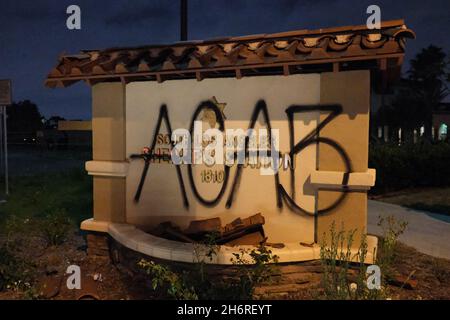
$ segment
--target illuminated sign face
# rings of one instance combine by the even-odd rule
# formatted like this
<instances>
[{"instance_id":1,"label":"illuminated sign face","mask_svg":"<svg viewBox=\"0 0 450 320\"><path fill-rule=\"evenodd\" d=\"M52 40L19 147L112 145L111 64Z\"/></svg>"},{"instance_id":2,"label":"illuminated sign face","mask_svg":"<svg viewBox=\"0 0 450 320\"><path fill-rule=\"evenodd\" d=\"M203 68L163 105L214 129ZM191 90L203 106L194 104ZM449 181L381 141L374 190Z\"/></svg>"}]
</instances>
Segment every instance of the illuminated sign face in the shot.
<instances>
[{"instance_id":1,"label":"illuminated sign face","mask_svg":"<svg viewBox=\"0 0 450 320\"><path fill-rule=\"evenodd\" d=\"M277 235L286 240L314 241L314 214L328 208L316 209L317 192L309 181L310 174L316 170L318 144L323 143L328 145L341 155L344 163L349 165L344 151L331 141L319 138L318 132L340 112L340 105L320 106L320 75L311 74L285 77L274 76L246 78L240 80L223 78L219 79L169 81L164 83L144 82L128 84L126 88L126 136L127 156L131 159L126 182L127 222L150 227L168 219L186 227L190 220L219 217L226 223L240 216L246 216L261 212L266 218L265 228L273 241L277 241ZM231 139L227 137L226 130L262 130L268 132L277 131L278 138L276 151L280 156L279 170L273 174L263 175L260 170L265 164L257 154L254 163L249 156L250 148L245 145L245 163L229 165L222 163L187 163L175 165L171 156L174 142L170 138L174 130L181 129L195 137L196 124L202 124L202 133L211 128L223 133L225 137L220 143L226 146ZM284 165L285 160L291 158L290 166ZM329 115L320 121L320 114Z\"/></svg>"}]
</instances>

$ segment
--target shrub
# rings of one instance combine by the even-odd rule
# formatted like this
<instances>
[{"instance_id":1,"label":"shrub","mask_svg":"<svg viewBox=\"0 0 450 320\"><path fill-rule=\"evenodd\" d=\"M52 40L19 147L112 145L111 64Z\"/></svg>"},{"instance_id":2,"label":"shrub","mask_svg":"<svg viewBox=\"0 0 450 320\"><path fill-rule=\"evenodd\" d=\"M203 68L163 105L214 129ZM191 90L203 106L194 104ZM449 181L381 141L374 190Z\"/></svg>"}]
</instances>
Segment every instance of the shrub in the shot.
<instances>
[{"instance_id":1,"label":"shrub","mask_svg":"<svg viewBox=\"0 0 450 320\"><path fill-rule=\"evenodd\" d=\"M368 251L366 235L362 235L359 247L356 253L352 253L352 251L356 230L344 231L343 225L340 231L336 230L335 222L331 225L328 236L329 244L325 233L321 244L320 257L323 270L322 281L322 286L323 292L319 297L332 300L365 299L383 299L387 297L389 293L387 288L387 284L393 272L393 264L395 260L395 251L398 239L407 227L407 223L403 221L398 221L392 216L384 218L379 218L378 226L382 228L382 237L379 238L378 248L374 263L381 269L381 289L368 289L366 275L367 267L365 263ZM356 272L356 277L352 275L350 271Z\"/></svg>"},{"instance_id":2,"label":"shrub","mask_svg":"<svg viewBox=\"0 0 450 320\"><path fill-rule=\"evenodd\" d=\"M234 257L231 261L234 265L240 266L238 274L239 281L236 287L239 300L240 299L251 299L257 286L265 282L270 281L272 276L276 273L276 267L272 264L278 262L278 256L273 255L272 251L262 244L257 247L257 248L249 250L250 249L241 249L239 253L233 253Z\"/></svg>"},{"instance_id":3,"label":"shrub","mask_svg":"<svg viewBox=\"0 0 450 320\"><path fill-rule=\"evenodd\" d=\"M377 257L376 261L377 265L381 268L383 277L387 279L392 275L392 271L393 265L395 258L395 251L397 244L399 236L404 233L407 226L407 222L397 220L392 216L382 217L380 216L377 224L382 230L382 237L379 238Z\"/></svg>"},{"instance_id":4,"label":"shrub","mask_svg":"<svg viewBox=\"0 0 450 320\"><path fill-rule=\"evenodd\" d=\"M30 288L33 280L34 270L34 266L26 260L21 257L16 255L8 246L4 245L0 247L0 291L6 288L15 289L26 290Z\"/></svg>"},{"instance_id":5,"label":"shrub","mask_svg":"<svg viewBox=\"0 0 450 320\"><path fill-rule=\"evenodd\" d=\"M33 219L27 218L19 217L15 215L10 215L4 222L1 230L5 233L6 238L5 239L5 244L8 248L17 244L24 244L24 242L28 243L33 240L25 239L29 241L26 241L23 236L24 235L30 236L36 233L33 227L34 223Z\"/></svg>"},{"instance_id":6,"label":"shrub","mask_svg":"<svg viewBox=\"0 0 450 320\"><path fill-rule=\"evenodd\" d=\"M167 295L172 298L178 300L197 300L198 298L193 287L189 287L187 283L185 278L179 274L172 271L167 267L153 262L142 259L138 264L139 267L144 270L144 272L152 277L151 281L153 290L161 290L166 291Z\"/></svg>"},{"instance_id":7,"label":"shrub","mask_svg":"<svg viewBox=\"0 0 450 320\"><path fill-rule=\"evenodd\" d=\"M46 215L42 220L40 224L40 230L44 238L49 246L62 244L66 240L70 230L72 226L72 223L65 212L65 210L60 210L55 213Z\"/></svg>"},{"instance_id":8,"label":"shrub","mask_svg":"<svg viewBox=\"0 0 450 320\"><path fill-rule=\"evenodd\" d=\"M392 144L374 144L370 146L369 153L369 166L377 170L376 184L371 192L379 193L413 187L446 186L450 186L450 148L450 144L446 142L441 142L432 144L425 140L414 144L412 143L400 145Z\"/></svg>"},{"instance_id":9,"label":"shrub","mask_svg":"<svg viewBox=\"0 0 450 320\"><path fill-rule=\"evenodd\" d=\"M195 262L194 267L191 271L175 272L165 266L157 264L151 261L142 260L137 264L146 274L151 276L152 289L166 295L171 298L180 300L193 299L207 300L222 299L230 299L234 300L247 299L252 299L254 291L256 286L268 280L274 272L274 267L269 263L277 261L278 257L273 254L266 246L262 245L257 248L250 250L242 250L235 254L235 258L231 262L238 267L236 273L235 277L225 279L219 276L208 274L205 270L206 262L203 257L212 261L213 257L217 254L219 248L214 241L214 235L205 240L207 244L196 246L197 261Z\"/></svg>"},{"instance_id":10,"label":"shrub","mask_svg":"<svg viewBox=\"0 0 450 320\"><path fill-rule=\"evenodd\" d=\"M358 251L354 254L352 251L356 230L344 231L343 225L341 230L337 231L334 221L329 230L329 244L327 241L327 234L324 234L321 244L320 256L321 264L323 269L322 280L322 298L331 300L368 299L377 299L383 296L383 292L376 290L368 290L366 283L366 267L365 262L367 254L367 245L366 236L362 235ZM356 271L356 277L351 279L350 274L350 270Z\"/></svg>"}]
</instances>

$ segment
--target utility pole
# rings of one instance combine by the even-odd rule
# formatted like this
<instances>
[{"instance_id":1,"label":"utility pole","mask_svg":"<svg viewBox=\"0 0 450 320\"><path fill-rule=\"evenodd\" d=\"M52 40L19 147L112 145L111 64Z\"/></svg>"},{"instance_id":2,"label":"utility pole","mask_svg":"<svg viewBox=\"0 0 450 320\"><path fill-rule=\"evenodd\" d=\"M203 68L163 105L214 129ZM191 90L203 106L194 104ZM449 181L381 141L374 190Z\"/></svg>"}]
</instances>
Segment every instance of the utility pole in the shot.
<instances>
[{"instance_id":1,"label":"utility pole","mask_svg":"<svg viewBox=\"0 0 450 320\"><path fill-rule=\"evenodd\" d=\"M0 80L0 170L4 169L3 170L3 176L0 175L0 181L4 180L5 193L5 197L0 197L0 202L6 202L6 198L9 194L8 173L8 160L7 137L7 109L12 103L11 84L11 80Z\"/></svg>"},{"instance_id":2,"label":"utility pole","mask_svg":"<svg viewBox=\"0 0 450 320\"><path fill-rule=\"evenodd\" d=\"M183 41L187 41L188 35L188 0L180 0L180 40Z\"/></svg>"}]
</instances>

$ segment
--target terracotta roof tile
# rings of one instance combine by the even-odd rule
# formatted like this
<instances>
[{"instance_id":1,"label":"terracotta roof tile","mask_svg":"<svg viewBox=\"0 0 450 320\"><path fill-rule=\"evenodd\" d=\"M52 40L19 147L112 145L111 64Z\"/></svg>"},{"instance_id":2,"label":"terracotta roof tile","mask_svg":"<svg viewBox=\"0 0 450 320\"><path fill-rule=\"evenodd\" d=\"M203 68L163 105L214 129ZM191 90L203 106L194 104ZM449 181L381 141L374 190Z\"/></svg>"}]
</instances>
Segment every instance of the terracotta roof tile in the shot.
<instances>
[{"instance_id":1,"label":"terracotta roof tile","mask_svg":"<svg viewBox=\"0 0 450 320\"><path fill-rule=\"evenodd\" d=\"M316 72L326 71L335 70L337 64L349 65L354 61L358 61L357 68L372 68L374 61L385 59L390 60L389 68L398 73L404 53L406 38L414 38L416 34L405 26L403 20L382 22L382 29L370 30L363 26L353 26L314 30L302 30L268 34L263 34L198 41L179 42L169 45L155 45L136 47L113 48L102 50L84 50L79 54L61 56L56 67L51 70L46 80L46 85L50 87L61 87L68 86L80 80L84 80L90 84L106 81L155 80L160 81L183 78L196 78L200 80L209 76L228 76L233 73L238 78L249 75L272 74L277 72L281 74L305 72L312 70ZM300 68L303 64L308 67ZM367 65L361 64L365 61Z\"/></svg>"}]
</instances>

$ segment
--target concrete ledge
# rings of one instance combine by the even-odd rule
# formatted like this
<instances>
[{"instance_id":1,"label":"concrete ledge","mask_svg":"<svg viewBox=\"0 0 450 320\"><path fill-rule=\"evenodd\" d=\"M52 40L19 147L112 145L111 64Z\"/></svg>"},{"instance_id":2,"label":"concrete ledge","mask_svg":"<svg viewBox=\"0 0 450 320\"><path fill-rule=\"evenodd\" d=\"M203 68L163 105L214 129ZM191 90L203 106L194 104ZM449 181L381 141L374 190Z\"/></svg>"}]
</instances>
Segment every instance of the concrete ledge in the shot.
<instances>
[{"instance_id":1,"label":"concrete ledge","mask_svg":"<svg viewBox=\"0 0 450 320\"><path fill-rule=\"evenodd\" d=\"M200 261L210 264L228 265L232 265L233 253L240 253L241 249L248 249L249 251L255 248L254 246L234 246L236 247L221 246L217 254L211 260L204 255L209 251L207 247L203 245L178 242L157 237L147 233L129 224L109 223L108 232L112 238L126 247L137 252L156 258L180 262L194 263ZM308 261L320 259L320 246L314 243L311 247L301 245L298 243L287 243L284 248L270 248L273 254L279 256L279 263ZM373 257L377 244L377 238L372 236L368 236L368 251L366 263L373 263ZM355 250L352 255L356 255L357 250Z\"/></svg>"},{"instance_id":2,"label":"concrete ledge","mask_svg":"<svg viewBox=\"0 0 450 320\"><path fill-rule=\"evenodd\" d=\"M105 221L97 221L92 218L90 219L84 220L81 224L80 229L86 231L92 231L99 232L108 233L110 223Z\"/></svg>"},{"instance_id":3,"label":"concrete ledge","mask_svg":"<svg viewBox=\"0 0 450 320\"><path fill-rule=\"evenodd\" d=\"M311 184L318 188L337 189L341 189L344 178L345 172L329 171L313 171L310 176ZM365 172L350 173L347 186L352 190L367 190L371 187L375 185L376 173L376 169L369 169Z\"/></svg>"},{"instance_id":4,"label":"concrete ledge","mask_svg":"<svg viewBox=\"0 0 450 320\"><path fill-rule=\"evenodd\" d=\"M129 162L113 161L89 161L85 163L85 168L89 175L99 176L120 177L126 177L128 170Z\"/></svg>"}]
</instances>

